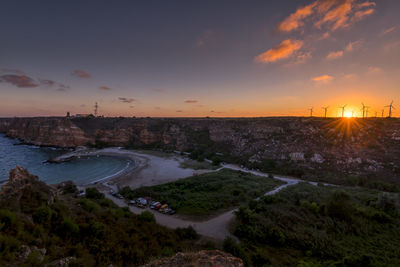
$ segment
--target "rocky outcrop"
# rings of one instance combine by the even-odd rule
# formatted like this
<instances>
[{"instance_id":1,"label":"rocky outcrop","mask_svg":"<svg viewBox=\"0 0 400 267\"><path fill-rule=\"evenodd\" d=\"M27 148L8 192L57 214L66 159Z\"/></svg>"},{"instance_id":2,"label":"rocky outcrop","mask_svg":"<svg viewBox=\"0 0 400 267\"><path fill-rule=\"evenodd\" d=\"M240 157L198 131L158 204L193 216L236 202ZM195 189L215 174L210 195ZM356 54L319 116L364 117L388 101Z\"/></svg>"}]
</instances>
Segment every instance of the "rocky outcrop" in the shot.
<instances>
[{"instance_id":1,"label":"rocky outcrop","mask_svg":"<svg viewBox=\"0 0 400 267\"><path fill-rule=\"evenodd\" d=\"M55 189L47 185L43 182L39 180L37 176L30 174L27 170L20 166L15 167L17 168L11 170L10 173L9 180L2 184L0 192L0 206L7 206L11 209L29 212L41 203L47 205L54 203L55 195Z\"/></svg>"},{"instance_id":2,"label":"rocky outcrop","mask_svg":"<svg viewBox=\"0 0 400 267\"><path fill-rule=\"evenodd\" d=\"M174 257L158 260L143 266L146 267L173 267L177 266L184 267L240 267L244 266L243 262L241 259L234 257L230 254L216 250L208 251L204 250L196 253L177 253Z\"/></svg>"}]
</instances>

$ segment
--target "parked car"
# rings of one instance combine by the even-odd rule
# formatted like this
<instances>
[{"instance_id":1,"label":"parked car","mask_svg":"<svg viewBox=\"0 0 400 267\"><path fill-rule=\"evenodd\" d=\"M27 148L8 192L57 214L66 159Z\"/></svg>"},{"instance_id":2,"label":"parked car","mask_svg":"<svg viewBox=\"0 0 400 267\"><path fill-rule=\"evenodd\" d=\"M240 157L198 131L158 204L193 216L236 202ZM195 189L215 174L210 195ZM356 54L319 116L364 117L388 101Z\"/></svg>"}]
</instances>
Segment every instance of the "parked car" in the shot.
<instances>
[{"instance_id":1,"label":"parked car","mask_svg":"<svg viewBox=\"0 0 400 267\"><path fill-rule=\"evenodd\" d=\"M140 198L136 199L136 205L141 208L145 208L147 205L147 200L143 198Z\"/></svg>"},{"instance_id":2,"label":"parked car","mask_svg":"<svg viewBox=\"0 0 400 267\"><path fill-rule=\"evenodd\" d=\"M168 214L171 215L175 214L177 212L175 210L171 209L170 208Z\"/></svg>"},{"instance_id":3,"label":"parked car","mask_svg":"<svg viewBox=\"0 0 400 267\"><path fill-rule=\"evenodd\" d=\"M170 214L168 213L172 210L170 208L166 208L163 212L165 214Z\"/></svg>"},{"instance_id":4,"label":"parked car","mask_svg":"<svg viewBox=\"0 0 400 267\"><path fill-rule=\"evenodd\" d=\"M128 204L129 205L135 205L136 203L136 201L134 200L130 200Z\"/></svg>"},{"instance_id":5,"label":"parked car","mask_svg":"<svg viewBox=\"0 0 400 267\"><path fill-rule=\"evenodd\" d=\"M121 194L117 193L116 195L115 193L115 197L120 198L118 199L123 199L124 198Z\"/></svg>"},{"instance_id":6,"label":"parked car","mask_svg":"<svg viewBox=\"0 0 400 267\"><path fill-rule=\"evenodd\" d=\"M158 204L160 208L161 207L161 203L159 202L152 202L150 206L151 209L155 209L157 205L158 207Z\"/></svg>"},{"instance_id":7,"label":"parked car","mask_svg":"<svg viewBox=\"0 0 400 267\"><path fill-rule=\"evenodd\" d=\"M168 204L165 204L161 206L158 211L164 213L164 210L168 208Z\"/></svg>"},{"instance_id":8,"label":"parked car","mask_svg":"<svg viewBox=\"0 0 400 267\"><path fill-rule=\"evenodd\" d=\"M109 192L111 195L115 195L117 193L115 191L111 189Z\"/></svg>"}]
</instances>

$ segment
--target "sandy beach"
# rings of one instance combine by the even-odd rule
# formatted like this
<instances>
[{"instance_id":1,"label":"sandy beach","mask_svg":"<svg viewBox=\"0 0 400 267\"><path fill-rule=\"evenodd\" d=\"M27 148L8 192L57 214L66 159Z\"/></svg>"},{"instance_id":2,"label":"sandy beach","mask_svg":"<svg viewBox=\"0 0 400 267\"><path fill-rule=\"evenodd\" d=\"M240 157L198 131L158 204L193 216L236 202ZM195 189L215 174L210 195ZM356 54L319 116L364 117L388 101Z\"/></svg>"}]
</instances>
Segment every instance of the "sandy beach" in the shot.
<instances>
[{"instance_id":1,"label":"sandy beach","mask_svg":"<svg viewBox=\"0 0 400 267\"><path fill-rule=\"evenodd\" d=\"M53 162L60 162L72 160L79 157L112 156L130 158L134 163L115 174L95 181L91 184L102 184L117 189L125 186L129 186L133 189L145 186L151 186L174 181L187 177L206 172L212 170L195 170L188 168L183 168L179 165L186 160L183 156L175 154L170 154L159 152L132 150L128 150L116 147L118 148L92 149L87 149L81 148L52 159Z\"/></svg>"}]
</instances>

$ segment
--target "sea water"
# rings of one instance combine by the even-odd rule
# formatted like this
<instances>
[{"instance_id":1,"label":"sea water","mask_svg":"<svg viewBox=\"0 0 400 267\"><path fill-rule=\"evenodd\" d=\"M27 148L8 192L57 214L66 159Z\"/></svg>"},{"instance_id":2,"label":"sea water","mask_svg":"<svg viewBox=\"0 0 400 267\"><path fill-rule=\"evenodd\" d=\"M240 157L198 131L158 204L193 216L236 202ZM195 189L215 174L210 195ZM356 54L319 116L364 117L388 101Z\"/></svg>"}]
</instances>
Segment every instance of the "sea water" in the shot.
<instances>
[{"instance_id":1,"label":"sea water","mask_svg":"<svg viewBox=\"0 0 400 267\"><path fill-rule=\"evenodd\" d=\"M0 133L0 184L7 180L9 176L9 171L19 165L27 169L32 174L37 175L39 179L49 184L55 184L63 181L72 180L78 185L84 185L109 178L119 174L129 167L134 163L131 159L119 157L110 157L106 156L94 157L82 157L69 162L59 163L46 163L47 160L67 152L65 149L59 149L20 144L18 140L8 138Z\"/></svg>"}]
</instances>

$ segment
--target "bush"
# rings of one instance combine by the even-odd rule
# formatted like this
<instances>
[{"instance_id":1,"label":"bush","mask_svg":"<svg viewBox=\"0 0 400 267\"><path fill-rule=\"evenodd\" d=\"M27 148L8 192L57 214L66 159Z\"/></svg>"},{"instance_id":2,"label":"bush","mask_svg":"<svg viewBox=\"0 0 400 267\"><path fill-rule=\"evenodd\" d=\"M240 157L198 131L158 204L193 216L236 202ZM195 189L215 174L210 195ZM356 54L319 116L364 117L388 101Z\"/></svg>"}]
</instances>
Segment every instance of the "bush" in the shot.
<instances>
[{"instance_id":1,"label":"bush","mask_svg":"<svg viewBox=\"0 0 400 267\"><path fill-rule=\"evenodd\" d=\"M50 208L46 206L41 206L43 207L38 208L34 214L32 216L35 223L43 224L47 224L49 222L51 215L51 210Z\"/></svg>"},{"instance_id":2,"label":"bush","mask_svg":"<svg viewBox=\"0 0 400 267\"><path fill-rule=\"evenodd\" d=\"M234 256L242 259L245 264L245 266L251 266L249 258L244 249L238 244L230 237L229 237L225 239L223 243L223 250L226 252L230 253Z\"/></svg>"},{"instance_id":3,"label":"bush","mask_svg":"<svg viewBox=\"0 0 400 267\"><path fill-rule=\"evenodd\" d=\"M0 212L0 230L4 232L11 229L15 224L16 220L16 216L15 213L9 210L3 209L1 209Z\"/></svg>"},{"instance_id":4,"label":"bush","mask_svg":"<svg viewBox=\"0 0 400 267\"><path fill-rule=\"evenodd\" d=\"M183 240L195 240L199 238L199 236L192 226L188 226L187 228L176 228L175 231L178 237L178 239Z\"/></svg>"},{"instance_id":5,"label":"bush","mask_svg":"<svg viewBox=\"0 0 400 267\"><path fill-rule=\"evenodd\" d=\"M98 212L100 208L99 205L92 201L88 199L81 199L78 203L83 209L89 212L94 213Z\"/></svg>"},{"instance_id":6,"label":"bush","mask_svg":"<svg viewBox=\"0 0 400 267\"><path fill-rule=\"evenodd\" d=\"M146 222L154 223L156 222L154 214L149 211L144 211L138 216L139 220Z\"/></svg>"},{"instance_id":7,"label":"bush","mask_svg":"<svg viewBox=\"0 0 400 267\"><path fill-rule=\"evenodd\" d=\"M103 199L105 198L104 194L98 191L97 188L87 188L86 191L86 198L93 199Z\"/></svg>"},{"instance_id":8,"label":"bush","mask_svg":"<svg viewBox=\"0 0 400 267\"><path fill-rule=\"evenodd\" d=\"M64 218L64 219L58 230L58 235L63 238L70 238L76 236L79 232L79 227L71 218L67 217L68 218Z\"/></svg>"},{"instance_id":9,"label":"bush","mask_svg":"<svg viewBox=\"0 0 400 267\"><path fill-rule=\"evenodd\" d=\"M326 206L325 211L327 215L333 218L336 218L348 221L351 220L352 210L352 208L350 204L350 198L348 194L343 191L339 190L338 190L333 193L328 202Z\"/></svg>"}]
</instances>

